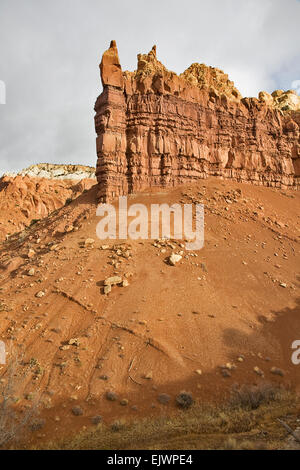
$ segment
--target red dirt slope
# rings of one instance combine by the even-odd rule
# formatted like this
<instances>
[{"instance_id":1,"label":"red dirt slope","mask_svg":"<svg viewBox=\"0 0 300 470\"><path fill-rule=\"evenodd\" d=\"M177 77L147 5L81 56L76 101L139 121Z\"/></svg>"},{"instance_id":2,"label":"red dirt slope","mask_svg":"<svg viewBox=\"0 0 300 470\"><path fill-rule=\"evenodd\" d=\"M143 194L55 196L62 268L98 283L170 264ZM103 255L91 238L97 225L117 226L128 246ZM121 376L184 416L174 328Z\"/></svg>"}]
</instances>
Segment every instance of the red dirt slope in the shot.
<instances>
[{"instance_id":1,"label":"red dirt slope","mask_svg":"<svg viewBox=\"0 0 300 470\"><path fill-rule=\"evenodd\" d=\"M1 244L0 339L12 344L15 350L20 346L24 347L23 379L16 393L17 408L21 411L31 406L32 395L42 391L40 414L46 420L43 429L30 435L31 443L38 438L53 438L90 425L92 416L101 415L105 422L124 417L148 416L174 409L175 397L182 390L190 391L196 400L215 401L225 397L234 384L269 382L281 383L300 390L299 367L291 363L291 343L300 338L300 309L297 273L299 266L299 193L291 190L277 190L209 178L196 184L130 198L130 202L145 203L203 202L205 206L205 247L197 252L185 251L184 242L173 241L154 245L152 241L117 240L101 241L96 236L96 186L73 202ZM103 295L103 281L111 275L118 275L129 282L128 287L113 286L110 294ZM183 251L182 260L174 267L164 261L169 254ZM164 405L158 401L160 394L169 394L170 402ZM116 393L117 400L109 401L105 396L107 391ZM74 416L72 408L80 407L81 416ZM0 371L6 381L6 366ZM274 374L274 368L283 375Z\"/></svg>"}]
</instances>

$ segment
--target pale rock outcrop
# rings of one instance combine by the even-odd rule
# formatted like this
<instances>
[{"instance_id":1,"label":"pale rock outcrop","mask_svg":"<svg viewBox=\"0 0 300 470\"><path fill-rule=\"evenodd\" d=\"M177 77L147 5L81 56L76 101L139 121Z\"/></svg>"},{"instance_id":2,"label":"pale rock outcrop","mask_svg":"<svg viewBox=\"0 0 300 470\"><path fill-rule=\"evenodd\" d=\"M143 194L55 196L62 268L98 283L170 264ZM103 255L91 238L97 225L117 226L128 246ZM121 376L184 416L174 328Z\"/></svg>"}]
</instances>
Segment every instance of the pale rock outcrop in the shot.
<instances>
[{"instance_id":1,"label":"pale rock outcrop","mask_svg":"<svg viewBox=\"0 0 300 470\"><path fill-rule=\"evenodd\" d=\"M81 165L76 165L52 164L46 163L44 164L36 164L24 169L17 173L10 173L8 172L3 175L3 177L13 177L20 176L24 177L27 176L35 178L43 178L55 180L72 180L95 179L95 168L87 166Z\"/></svg>"}]
</instances>

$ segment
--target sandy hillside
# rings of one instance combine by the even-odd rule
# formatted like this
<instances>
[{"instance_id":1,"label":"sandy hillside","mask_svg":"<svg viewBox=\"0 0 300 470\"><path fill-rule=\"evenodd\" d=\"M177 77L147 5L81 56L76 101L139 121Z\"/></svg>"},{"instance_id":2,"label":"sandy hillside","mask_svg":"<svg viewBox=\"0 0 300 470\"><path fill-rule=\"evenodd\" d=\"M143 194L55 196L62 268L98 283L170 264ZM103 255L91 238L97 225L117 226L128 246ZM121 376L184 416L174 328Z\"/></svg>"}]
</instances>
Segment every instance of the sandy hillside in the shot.
<instances>
[{"instance_id":1,"label":"sandy hillside","mask_svg":"<svg viewBox=\"0 0 300 470\"><path fill-rule=\"evenodd\" d=\"M165 242L121 240L100 241L96 235L96 186L42 220L10 238L1 245L0 338L10 344L14 352L19 348L25 351L21 371L24 375L16 392L16 408L22 412L31 406L33 396L41 393L40 417L45 421L42 429L29 435L30 442L61 436L91 425L91 418L100 415L105 423L121 418L151 416L175 409L175 397L182 390L191 392L195 400L210 402L223 400L235 384L273 382L300 390L299 367L291 363L291 343L300 337L299 264L299 192L259 187L209 178L196 184L129 198L136 203L204 202L205 206L205 247L197 252L185 251L184 241L169 241ZM114 285L108 296L103 293L104 280L112 276L120 276L129 286ZM182 259L174 267L165 262L170 254L182 252ZM5 381L7 368L3 366L1 372ZM107 391L116 400L107 400Z\"/></svg>"}]
</instances>

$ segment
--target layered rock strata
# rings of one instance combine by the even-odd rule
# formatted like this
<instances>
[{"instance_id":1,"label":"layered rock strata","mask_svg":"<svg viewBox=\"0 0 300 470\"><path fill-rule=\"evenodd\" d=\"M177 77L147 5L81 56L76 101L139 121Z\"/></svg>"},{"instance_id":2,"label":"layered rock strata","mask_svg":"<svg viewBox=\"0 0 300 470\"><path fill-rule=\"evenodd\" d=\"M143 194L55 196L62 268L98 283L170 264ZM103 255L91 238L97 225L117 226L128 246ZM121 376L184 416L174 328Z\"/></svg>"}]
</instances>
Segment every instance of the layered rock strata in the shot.
<instances>
[{"instance_id":1,"label":"layered rock strata","mask_svg":"<svg viewBox=\"0 0 300 470\"><path fill-rule=\"evenodd\" d=\"M300 172L300 99L293 91L285 92L278 90L271 95L261 92L258 98L243 98L234 85L221 70L201 64L193 64L179 76L165 68L157 59L155 45L148 54L138 54L138 69L134 72L122 72L116 44L113 40L110 47L103 55L100 66L103 89L95 104L95 125L97 136L97 163L96 174L99 185L99 199L105 202L118 196L140 191L147 188L174 186L212 175L277 187L298 187Z\"/></svg>"}]
</instances>

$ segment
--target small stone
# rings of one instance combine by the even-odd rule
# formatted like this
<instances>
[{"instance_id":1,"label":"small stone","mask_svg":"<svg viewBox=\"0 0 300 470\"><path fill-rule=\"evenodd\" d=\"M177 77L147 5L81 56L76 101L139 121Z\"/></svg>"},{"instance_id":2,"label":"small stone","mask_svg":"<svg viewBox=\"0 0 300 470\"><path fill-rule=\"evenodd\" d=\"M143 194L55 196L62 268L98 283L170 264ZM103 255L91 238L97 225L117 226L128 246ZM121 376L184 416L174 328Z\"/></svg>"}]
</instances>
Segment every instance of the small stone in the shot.
<instances>
[{"instance_id":1,"label":"small stone","mask_svg":"<svg viewBox=\"0 0 300 470\"><path fill-rule=\"evenodd\" d=\"M195 373L199 375L202 375L202 370L198 369L194 371L196 372Z\"/></svg>"},{"instance_id":2,"label":"small stone","mask_svg":"<svg viewBox=\"0 0 300 470\"><path fill-rule=\"evenodd\" d=\"M108 285L104 286L104 287L103 291L105 295L109 294L111 291L111 285Z\"/></svg>"},{"instance_id":3,"label":"small stone","mask_svg":"<svg viewBox=\"0 0 300 470\"><path fill-rule=\"evenodd\" d=\"M144 377L145 379L150 380L153 378L153 374L152 371L148 372Z\"/></svg>"},{"instance_id":4,"label":"small stone","mask_svg":"<svg viewBox=\"0 0 300 470\"><path fill-rule=\"evenodd\" d=\"M108 278L104 281L104 285L106 286L110 286L120 284L122 282L122 278L119 276L113 276Z\"/></svg>"},{"instance_id":5,"label":"small stone","mask_svg":"<svg viewBox=\"0 0 300 470\"><path fill-rule=\"evenodd\" d=\"M109 377L106 375L102 375L98 377L100 378L99 379L104 381L108 381Z\"/></svg>"},{"instance_id":6,"label":"small stone","mask_svg":"<svg viewBox=\"0 0 300 470\"><path fill-rule=\"evenodd\" d=\"M115 401L119 398L118 397L116 393L112 391L107 391L109 392L106 392L105 396L108 401Z\"/></svg>"},{"instance_id":7,"label":"small stone","mask_svg":"<svg viewBox=\"0 0 300 470\"><path fill-rule=\"evenodd\" d=\"M79 339L77 338L73 338L69 340L68 344L71 345L79 346L80 344Z\"/></svg>"},{"instance_id":8,"label":"small stone","mask_svg":"<svg viewBox=\"0 0 300 470\"><path fill-rule=\"evenodd\" d=\"M158 399L159 403L163 404L164 405L168 404L169 403L171 399L170 395L163 393L159 395L158 394Z\"/></svg>"},{"instance_id":9,"label":"small stone","mask_svg":"<svg viewBox=\"0 0 300 470\"><path fill-rule=\"evenodd\" d=\"M59 244L55 244L51 246L50 251L55 251L59 250L60 247Z\"/></svg>"},{"instance_id":10,"label":"small stone","mask_svg":"<svg viewBox=\"0 0 300 470\"><path fill-rule=\"evenodd\" d=\"M168 260L168 261L171 266L175 266L177 262L178 263L182 258L182 256L181 255L172 253Z\"/></svg>"},{"instance_id":11,"label":"small stone","mask_svg":"<svg viewBox=\"0 0 300 470\"><path fill-rule=\"evenodd\" d=\"M91 238L87 238L84 243L85 246L90 246L94 244L95 242L95 240Z\"/></svg>"},{"instance_id":12,"label":"small stone","mask_svg":"<svg viewBox=\"0 0 300 470\"><path fill-rule=\"evenodd\" d=\"M65 233L68 233L74 230L74 227L71 223L70 225L66 225L64 229Z\"/></svg>"},{"instance_id":13,"label":"small stone","mask_svg":"<svg viewBox=\"0 0 300 470\"><path fill-rule=\"evenodd\" d=\"M25 399L29 401L32 401L34 399L34 395L33 393L29 393L25 395Z\"/></svg>"},{"instance_id":14,"label":"small stone","mask_svg":"<svg viewBox=\"0 0 300 470\"><path fill-rule=\"evenodd\" d=\"M121 406L127 406L129 402L128 403L128 399L125 399L125 398L121 400L120 403Z\"/></svg>"},{"instance_id":15,"label":"small stone","mask_svg":"<svg viewBox=\"0 0 300 470\"><path fill-rule=\"evenodd\" d=\"M226 363L226 365L222 367L225 369L230 370L234 370L236 369L236 365L232 363Z\"/></svg>"},{"instance_id":16,"label":"small stone","mask_svg":"<svg viewBox=\"0 0 300 470\"><path fill-rule=\"evenodd\" d=\"M221 372L223 377L226 378L231 377L231 372L230 374L229 370L225 369L222 369Z\"/></svg>"},{"instance_id":17,"label":"small stone","mask_svg":"<svg viewBox=\"0 0 300 470\"><path fill-rule=\"evenodd\" d=\"M42 298L45 294L45 292L44 291L40 291L38 292L34 295L38 298Z\"/></svg>"},{"instance_id":18,"label":"small stone","mask_svg":"<svg viewBox=\"0 0 300 470\"><path fill-rule=\"evenodd\" d=\"M264 375L264 373L259 367L255 366L254 369L253 369L256 374L263 377Z\"/></svg>"},{"instance_id":19,"label":"small stone","mask_svg":"<svg viewBox=\"0 0 300 470\"><path fill-rule=\"evenodd\" d=\"M102 421L102 417L99 415L97 415L93 417L92 416L91 421L93 425L97 425Z\"/></svg>"},{"instance_id":20,"label":"small stone","mask_svg":"<svg viewBox=\"0 0 300 470\"><path fill-rule=\"evenodd\" d=\"M83 410L80 406L76 406L72 408L72 412L74 416L79 416L83 415Z\"/></svg>"},{"instance_id":21,"label":"small stone","mask_svg":"<svg viewBox=\"0 0 300 470\"><path fill-rule=\"evenodd\" d=\"M28 276L34 276L35 272L35 270L36 269L32 268L28 270L27 273Z\"/></svg>"},{"instance_id":22,"label":"small stone","mask_svg":"<svg viewBox=\"0 0 300 470\"><path fill-rule=\"evenodd\" d=\"M276 367L272 367L271 370L270 370L272 374L282 376L283 378L284 374L284 373L282 369Z\"/></svg>"},{"instance_id":23,"label":"small stone","mask_svg":"<svg viewBox=\"0 0 300 470\"><path fill-rule=\"evenodd\" d=\"M129 283L127 279L125 279L124 281L123 279L122 286L122 287L126 287L129 286Z\"/></svg>"},{"instance_id":24,"label":"small stone","mask_svg":"<svg viewBox=\"0 0 300 470\"><path fill-rule=\"evenodd\" d=\"M280 285L279 283L280 287L285 288L287 287L287 284L285 283L280 283Z\"/></svg>"},{"instance_id":25,"label":"small stone","mask_svg":"<svg viewBox=\"0 0 300 470\"><path fill-rule=\"evenodd\" d=\"M129 278L133 276L133 273L132 272L128 272L124 274L124 276L125 278Z\"/></svg>"},{"instance_id":26,"label":"small stone","mask_svg":"<svg viewBox=\"0 0 300 470\"><path fill-rule=\"evenodd\" d=\"M36 252L32 249L29 249L28 254L27 252L27 257L30 258L34 257L35 253Z\"/></svg>"}]
</instances>

